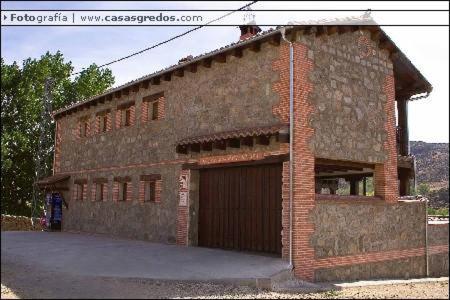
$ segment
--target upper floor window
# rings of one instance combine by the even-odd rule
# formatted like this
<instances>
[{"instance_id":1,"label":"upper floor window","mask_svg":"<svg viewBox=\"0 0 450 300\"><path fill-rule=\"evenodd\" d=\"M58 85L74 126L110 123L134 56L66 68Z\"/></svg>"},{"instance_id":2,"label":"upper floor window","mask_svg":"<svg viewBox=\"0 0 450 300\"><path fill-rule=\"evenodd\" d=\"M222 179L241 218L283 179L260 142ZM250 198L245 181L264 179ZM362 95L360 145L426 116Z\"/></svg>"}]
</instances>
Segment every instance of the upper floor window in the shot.
<instances>
[{"instance_id":1,"label":"upper floor window","mask_svg":"<svg viewBox=\"0 0 450 300\"><path fill-rule=\"evenodd\" d=\"M88 137L90 134L90 121L88 117L82 117L84 118L80 118L78 122L78 132L77 136L81 138L84 137Z\"/></svg>"},{"instance_id":2,"label":"upper floor window","mask_svg":"<svg viewBox=\"0 0 450 300\"><path fill-rule=\"evenodd\" d=\"M160 92L160 93L150 95L143 98L142 103L142 107L141 114L142 122L147 122L153 120L159 120L164 118L164 107L165 103L164 92Z\"/></svg>"},{"instance_id":3,"label":"upper floor window","mask_svg":"<svg viewBox=\"0 0 450 300\"><path fill-rule=\"evenodd\" d=\"M106 132L111 130L111 113L109 109L97 113L96 116L96 133L101 133Z\"/></svg>"},{"instance_id":4,"label":"upper floor window","mask_svg":"<svg viewBox=\"0 0 450 300\"><path fill-rule=\"evenodd\" d=\"M134 124L135 112L135 106L134 101L132 102L125 103L121 105L120 104L117 108L116 115L116 128L119 128L129 126L133 126Z\"/></svg>"}]
</instances>

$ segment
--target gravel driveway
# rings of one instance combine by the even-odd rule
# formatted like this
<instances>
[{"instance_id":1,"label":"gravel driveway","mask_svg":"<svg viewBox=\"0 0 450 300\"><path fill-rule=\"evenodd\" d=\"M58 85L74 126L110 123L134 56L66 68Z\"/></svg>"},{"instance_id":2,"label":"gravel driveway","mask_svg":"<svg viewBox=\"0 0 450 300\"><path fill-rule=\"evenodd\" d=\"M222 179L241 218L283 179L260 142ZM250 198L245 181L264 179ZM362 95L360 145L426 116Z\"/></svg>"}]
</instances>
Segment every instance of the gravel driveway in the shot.
<instances>
[{"instance_id":1,"label":"gravel driveway","mask_svg":"<svg viewBox=\"0 0 450 300\"><path fill-rule=\"evenodd\" d=\"M144 281L139 280L78 276L66 273L37 270L31 266L22 264L17 261L2 261L1 270L1 292L2 298L262 298L308 298L312 299L329 298L396 298L400 299L411 298L448 299L448 281L407 284L383 285L347 288L340 291L322 293L304 294L270 292L253 288L201 283L191 283Z\"/></svg>"}]
</instances>

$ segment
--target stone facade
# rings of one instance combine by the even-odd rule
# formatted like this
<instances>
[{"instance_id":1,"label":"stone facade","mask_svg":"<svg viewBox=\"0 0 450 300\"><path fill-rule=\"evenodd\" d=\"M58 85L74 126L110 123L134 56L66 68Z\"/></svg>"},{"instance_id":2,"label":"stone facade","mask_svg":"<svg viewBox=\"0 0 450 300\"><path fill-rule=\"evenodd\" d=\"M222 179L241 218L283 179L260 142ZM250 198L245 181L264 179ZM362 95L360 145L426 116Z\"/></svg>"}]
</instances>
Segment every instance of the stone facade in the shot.
<instances>
[{"instance_id":1,"label":"stone facade","mask_svg":"<svg viewBox=\"0 0 450 300\"><path fill-rule=\"evenodd\" d=\"M177 142L187 138L246 128L284 124L289 123L289 45L282 41L280 45L273 41L244 49L240 55L228 52L219 59L212 59L212 65L200 64L172 74L169 81L164 77L159 81L129 89L127 93L114 93L112 100L57 119L55 173L71 175L68 192L63 193L70 206L63 213L63 229L100 233L159 242L196 246L198 241L199 187L199 171L184 167L189 164L208 165L255 161L289 154L289 145L272 136L268 145L259 145L177 154L176 149ZM296 33L289 37L293 41L294 57L294 79L293 192L292 255L295 275L301 279L313 281L399 276L420 276L424 274L425 214L423 203L398 203L395 125L393 68L387 52L379 49L366 30L317 36L313 33ZM376 198L365 201L320 201L315 198L315 158L368 163L375 165ZM284 161L282 176L282 258L289 259L289 164ZM140 179L142 175L158 177L158 201L150 202L142 201L144 193ZM105 179L104 200L95 202L94 180ZM84 182L85 201L75 201L75 182ZM126 201L118 201L120 179L129 182ZM393 262L399 267L395 272L386 267ZM183 176L187 176L189 185L183 186ZM100 130L103 121L106 130Z\"/></svg>"},{"instance_id":2,"label":"stone facade","mask_svg":"<svg viewBox=\"0 0 450 300\"><path fill-rule=\"evenodd\" d=\"M89 191L95 177L108 177L108 194L107 201L100 203L91 203L90 192L86 203L71 203L71 209L64 211L64 229L94 232L108 232L119 236L136 238L173 243L176 239L176 232L178 197L178 178L182 164L188 162L191 158L175 154L175 141L194 135L201 135L243 128L280 124L280 119L272 114L272 107L278 104L278 95L271 90L272 82L278 80L278 75L272 71L272 62L278 55L277 47L267 43L262 45L260 51L256 53L245 49L242 58L227 56L227 63L212 62L211 68L199 66L195 73L186 71L183 77L172 76L171 81L161 81L160 85L152 85L147 89L143 88L99 106L80 112L58 120L58 128L61 137L59 156L60 173L72 174L70 187L73 188L73 180L80 178L87 178ZM114 112L117 106L135 100L134 126L115 128L109 131L82 138L77 137L79 117L89 117L93 125L96 113L108 109ZM144 174L161 174L163 181L160 203L138 203L139 188L138 177ZM142 97L164 92L164 118L141 123ZM132 201L128 203L117 202L113 204L113 178L117 176L130 176L133 182ZM257 147L229 151L216 150L205 155L213 156L235 153L262 151ZM131 217L135 219L134 230L129 229ZM116 124L116 114L112 113L112 124ZM268 149L276 150L280 147L271 145Z\"/></svg>"},{"instance_id":3,"label":"stone facade","mask_svg":"<svg viewBox=\"0 0 450 300\"><path fill-rule=\"evenodd\" d=\"M429 249L428 258L428 263L429 275L432 277L439 277L443 276L448 277L449 275L449 255L448 251L449 241L449 223L439 222L431 222L428 226L428 245Z\"/></svg>"},{"instance_id":4,"label":"stone facade","mask_svg":"<svg viewBox=\"0 0 450 300\"><path fill-rule=\"evenodd\" d=\"M426 276L425 245L425 234L426 218L424 202L399 202L395 204L389 204L381 200L367 199L369 200L317 200L312 216L315 230L311 238L311 242L315 250L315 281L338 281L375 278L417 277Z\"/></svg>"},{"instance_id":5,"label":"stone facade","mask_svg":"<svg viewBox=\"0 0 450 300\"><path fill-rule=\"evenodd\" d=\"M389 59L387 51L379 49L375 43L370 38L370 33L363 31L356 31L343 34L325 35L315 39L312 35L301 35L300 42L308 46L308 55L313 62L313 68L309 74L309 78L314 87L309 99L314 110L310 120L311 127L315 130L314 137L311 141L311 146L314 150L316 156L330 159L358 161L374 163L382 163L386 160L387 154L383 144L387 138L384 126L386 117L385 108L387 98L384 88L384 82L387 75L392 75L392 64ZM361 40L367 41L367 49L362 54Z\"/></svg>"}]
</instances>

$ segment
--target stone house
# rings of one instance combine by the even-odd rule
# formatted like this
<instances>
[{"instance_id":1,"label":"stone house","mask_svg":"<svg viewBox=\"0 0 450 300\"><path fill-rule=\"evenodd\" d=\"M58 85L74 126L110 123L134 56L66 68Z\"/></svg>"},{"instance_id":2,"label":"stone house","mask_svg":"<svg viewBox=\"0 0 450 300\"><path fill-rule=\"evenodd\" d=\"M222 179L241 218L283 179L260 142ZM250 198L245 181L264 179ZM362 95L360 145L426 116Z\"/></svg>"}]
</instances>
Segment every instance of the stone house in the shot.
<instances>
[{"instance_id":1,"label":"stone house","mask_svg":"<svg viewBox=\"0 0 450 300\"><path fill-rule=\"evenodd\" d=\"M54 175L40 182L41 186L62 192L69 205L63 212L63 230L99 233L164 243L270 253L291 262L297 277L309 281L327 281L387 277L426 276L426 203L399 197L407 194L414 176L414 160L408 149L407 104L419 94L431 92L432 86L378 26L290 26L261 32L256 25L241 26L241 37L238 42L196 57L187 57L175 65L107 91L102 94L54 112L56 122ZM290 42L293 50L292 89L290 94ZM289 116L292 98L292 124ZM435 250L434 255L442 255L441 251Z\"/></svg>"}]
</instances>

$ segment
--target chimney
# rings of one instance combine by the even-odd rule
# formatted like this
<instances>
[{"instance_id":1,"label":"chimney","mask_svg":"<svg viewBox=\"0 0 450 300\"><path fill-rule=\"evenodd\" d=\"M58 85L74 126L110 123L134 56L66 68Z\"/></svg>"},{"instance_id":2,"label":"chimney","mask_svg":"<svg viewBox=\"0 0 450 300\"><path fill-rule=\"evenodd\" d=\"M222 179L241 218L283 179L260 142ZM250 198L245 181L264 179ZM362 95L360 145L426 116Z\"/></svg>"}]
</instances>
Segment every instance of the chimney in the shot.
<instances>
[{"instance_id":1,"label":"chimney","mask_svg":"<svg viewBox=\"0 0 450 300\"><path fill-rule=\"evenodd\" d=\"M193 59L193 56L191 55L186 56L188 57L181 58L178 62L179 64L182 63L189 61Z\"/></svg>"},{"instance_id":2,"label":"chimney","mask_svg":"<svg viewBox=\"0 0 450 300\"><path fill-rule=\"evenodd\" d=\"M241 31L241 33L240 40L244 40L253 36L260 32L261 32L261 28L258 26L256 24L254 20L252 20L252 21L245 25L240 25L239 27Z\"/></svg>"}]
</instances>

